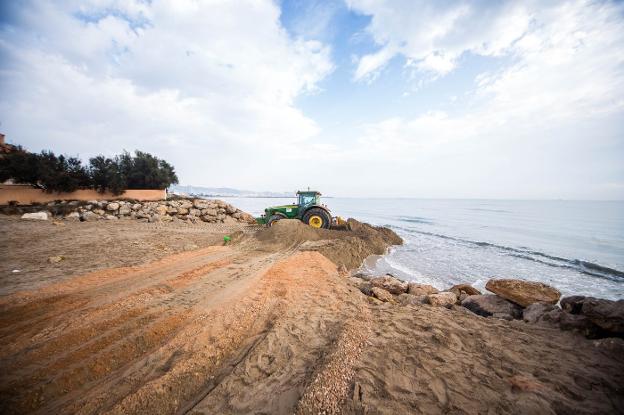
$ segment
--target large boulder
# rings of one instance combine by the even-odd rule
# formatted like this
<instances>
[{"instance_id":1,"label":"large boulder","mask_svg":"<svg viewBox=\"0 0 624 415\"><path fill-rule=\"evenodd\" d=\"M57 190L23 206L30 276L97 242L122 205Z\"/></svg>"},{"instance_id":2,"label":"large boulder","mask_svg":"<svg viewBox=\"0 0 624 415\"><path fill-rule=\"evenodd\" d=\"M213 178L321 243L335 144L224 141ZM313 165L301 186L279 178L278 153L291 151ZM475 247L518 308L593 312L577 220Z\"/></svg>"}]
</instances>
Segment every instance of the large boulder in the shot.
<instances>
[{"instance_id":1,"label":"large boulder","mask_svg":"<svg viewBox=\"0 0 624 415\"><path fill-rule=\"evenodd\" d=\"M531 304L539 302L543 303L556 304L559 300L561 293L554 288L540 282L536 282L513 279L490 279L486 285L486 289L503 298L513 302L523 307L527 307Z\"/></svg>"},{"instance_id":2,"label":"large boulder","mask_svg":"<svg viewBox=\"0 0 624 415\"><path fill-rule=\"evenodd\" d=\"M492 316L502 318L508 318L518 319L522 317L522 310L519 306L496 295L472 295L474 296L469 296L461 302L461 305L476 314L487 317Z\"/></svg>"},{"instance_id":3,"label":"large boulder","mask_svg":"<svg viewBox=\"0 0 624 415\"><path fill-rule=\"evenodd\" d=\"M611 336L624 337L624 300L613 301L604 299L599 299L588 297L583 302L581 314L585 316L604 331L606 335Z\"/></svg>"},{"instance_id":4,"label":"large boulder","mask_svg":"<svg viewBox=\"0 0 624 415\"><path fill-rule=\"evenodd\" d=\"M568 296L570 297L565 297L561 299L560 304L562 309L567 312L574 314L580 314L582 310L583 302L587 297L583 296Z\"/></svg>"},{"instance_id":5,"label":"large boulder","mask_svg":"<svg viewBox=\"0 0 624 415\"><path fill-rule=\"evenodd\" d=\"M387 291L379 287L377 287L373 286L371 290L372 295L376 298L384 302L392 302L393 300L393 296Z\"/></svg>"},{"instance_id":6,"label":"large boulder","mask_svg":"<svg viewBox=\"0 0 624 415\"><path fill-rule=\"evenodd\" d=\"M41 212L25 213L21 216L22 219L37 220L48 220L49 214L48 212L44 211L39 211Z\"/></svg>"},{"instance_id":7,"label":"large boulder","mask_svg":"<svg viewBox=\"0 0 624 415\"><path fill-rule=\"evenodd\" d=\"M106 210L111 211L115 211L119 209L120 205L119 203L115 202L110 202L112 203L108 203L107 207L106 205Z\"/></svg>"},{"instance_id":8,"label":"large boulder","mask_svg":"<svg viewBox=\"0 0 624 415\"><path fill-rule=\"evenodd\" d=\"M525 308L522 313L522 317L525 322L534 324L542 322L547 323L559 322L558 314L562 312L556 305L549 304L543 303L534 303Z\"/></svg>"},{"instance_id":9,"label":"large boulder","mask_svg":"<svg viewBox=\"0 0 624 415\"><path fill-rule=\"evenodd\" d=\"M434 294L438 293L438 290L434 287L430 285L425 284L413 283L409 283L407 292L410 294L418 296L433 294Z\"/></svg>"},{"instance_id":10,"label":"large boulder","mask_svg":"<svg viewBox=\"0 0 624 415\"><path fill-rule=\"evenodd\" d=\"M457 300L457 296L451 292L441 292L436 294L431 294L426 297L426 303L435 306L449 307L455 304Z\"/></svg>"},{"instance_id":11,"label":"large boulder","mask_svg":"<svg viewBox=\"0 0 624 415\"><path fill-rule=\"evenodd\" d=\"M407 292L408 287L408 283L400 280L389 275L377 277L371 279L370 281L373 286L381 288L393 294L398 295Z\"/></svg>"}]
</instances>

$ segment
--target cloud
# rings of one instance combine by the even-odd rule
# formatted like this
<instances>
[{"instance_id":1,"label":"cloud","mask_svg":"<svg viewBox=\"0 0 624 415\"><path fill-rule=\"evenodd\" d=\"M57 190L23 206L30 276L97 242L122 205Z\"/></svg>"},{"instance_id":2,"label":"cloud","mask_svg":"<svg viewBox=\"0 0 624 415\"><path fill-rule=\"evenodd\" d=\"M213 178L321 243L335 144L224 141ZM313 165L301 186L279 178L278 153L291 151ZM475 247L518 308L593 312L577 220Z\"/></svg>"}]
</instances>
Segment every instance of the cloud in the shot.
<instances>
[{"instance_id":1,"label":"cloud","mask_svg":"<svg viewBox=\"0 0 624 415\"><path fill-rule=\"evenodd\" d=\"M87 156L101 152L112 154L137 148L152 152L173 162L185 182L200 184L223 183L223 178L215 179L221 172L238 165L239 155L251 160L239 169L241 176L232 175L233 184L250 169L257 168L262 157L278 157L280 145L305 142L319 132L319 126L295 107L295 98L317 89L317 83L333 71L329 47L319 42L290 37L279 23L280 10L272 1L224 2L166 1L138 2L93 0L60 3L26 2L7 11L9 15L0 28L0 85L2 92L0 119L8 137L33 150L45 148Z\"/></svg>"},{"instance_id":2,"label":"cloud","mask_svg":"<svg viewBox=\"0 0 624 415\"><path fill-rule=\"evenodd\" d=\"M504 53L528 30L532 16L526 2L493 2L489 1L473 2L458 1L440 2L401 0L347 0L349 7L356 12L372 16L372 21L366 29L380 49L376 52L362 56L355 73L355 80L364 80L377 77L378 72L394 57L401 54L406 60L407 64L419 70L437 75L444 75L455 69L458 59L466 52L484 56L498 56Z\"/></svg>"},{"instance_id":3,"label":"cloud","mask_svg":"<svg viewBox=\"0 0 624 415\"><path fill-rule=\"evenodd\" d=\"M406 25L388 20L390 15L406 22L425 18L410 16L405 7L355 2L360 9L381 9L381 18L373 13L373 26L369 29L386 44L378 53L361 57L356 78L379 76L379 59L374 66L369 63L392 45L405 44L397 49L409 59L419 59L414 65L442 74L455 66L458 51L509 55L506 65L495 67L475 77L473 89L460 98L456 97L444 111L433 109L413 117L393 117L365 124L361 127L356 151L345 151L342 157L363 160L393 160L402 177L416 177L413 181L407 180L415 191L439 197L451 193L461 197L512 197L623 198L621 188L611 185L624 179L621 156L624 108L624 25L621 5L608 2L566 2L548 7L520 10L503 6L495 13L489 13L490 22L509 22L518 29L509 30L509 35L499 35L492 27L505 26L499 23L484 26L481 34L457 26L467 21L461 16L472 16L476 11L459 4L441 13L453 25L438 30L445 34L470 32L478 42L458 38L458 44L434 42L417 54L414 43L423 42L421 30L403 29ZM417 176L437 184L437 189L426 188ZM502 11L521 17L522 23L515 24ZM396 40L390 29L398 30L402 37ZM440 61L430 61L431 53L440 55ZM421 14L421 7L415 7L412 14ZM525 24L525 16L530 16L530 24ZM431 17L430 9L423 14Z\"/></svg>"}]
</instances>

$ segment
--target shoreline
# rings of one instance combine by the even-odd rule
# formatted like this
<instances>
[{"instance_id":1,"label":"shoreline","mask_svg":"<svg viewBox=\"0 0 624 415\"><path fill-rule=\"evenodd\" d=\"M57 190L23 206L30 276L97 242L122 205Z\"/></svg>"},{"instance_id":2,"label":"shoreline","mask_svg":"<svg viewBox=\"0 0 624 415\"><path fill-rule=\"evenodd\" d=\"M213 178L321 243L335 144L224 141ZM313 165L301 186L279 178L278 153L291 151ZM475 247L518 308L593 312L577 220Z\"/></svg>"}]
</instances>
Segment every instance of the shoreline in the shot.
<instances>
[{"instance_id":1,"label":"shoreline","mask_svg":"<svg viewBox=\"0 0 624 415\"><path fill-rule=\"evenodd\" d=\"M134 220L82 222L30 221L0 216L0 226L11 239L5 241L9 263L4 266L0 304L0 361L7 370L0 377L0 394L4 412L161 413L175 413L187 409L194 413L231 413L263 411L273 413L476 413L490 410L499 413L603 413L623 411L624 364L621 360L622 338L587 339L584 335L552 325L554 318L532 322L480 316L462 305L445 303L454 293L430 293L416 301L408 283L386 279L385 287L350 275L372 254L383 254L396 239L383 229L357 223L355 232L314 230L298 222L284 221L273 228L247 231L244 224L138 222ZM363 285L388 292L387 302L363 292ZM232 244L223 246L222 234L232 234ZM24 265L21 273L9 273L20 260ZM549 309L536 316L561 314ZM49 262L49 258L63 256L58 262Z\"/></svg>"}]
</instances>

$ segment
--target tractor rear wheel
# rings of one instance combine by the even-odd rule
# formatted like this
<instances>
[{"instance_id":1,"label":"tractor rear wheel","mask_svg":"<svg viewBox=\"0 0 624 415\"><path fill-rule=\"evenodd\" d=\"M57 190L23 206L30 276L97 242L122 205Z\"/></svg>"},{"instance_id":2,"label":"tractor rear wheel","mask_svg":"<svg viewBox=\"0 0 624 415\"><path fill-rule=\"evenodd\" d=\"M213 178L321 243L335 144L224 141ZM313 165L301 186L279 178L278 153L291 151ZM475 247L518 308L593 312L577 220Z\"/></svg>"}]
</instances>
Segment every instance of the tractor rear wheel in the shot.
<instances>
[{"instance_id":1,"label":"tractor rear wheel","mask_svg":"<svg viewBox=\"0 0 624 415\"><path fill-rule=\"evenodd\" d=\"M329 229L331 224L331 218L328 212L320 208L310 208L303 216L302 221L312 227L319 228Z\"/></svg>"},{"instance_id":2,"label":"tractor rear wheel","mask_svg":"<svg viewBox=\"0 0 624 415\"><path fill-rule=\"evenodd\" d=\"M267 222L267 226L270 227L276 222L279 220L284 218L283 216L279 215L272 215Z\"/></svg>"}]
</instances>

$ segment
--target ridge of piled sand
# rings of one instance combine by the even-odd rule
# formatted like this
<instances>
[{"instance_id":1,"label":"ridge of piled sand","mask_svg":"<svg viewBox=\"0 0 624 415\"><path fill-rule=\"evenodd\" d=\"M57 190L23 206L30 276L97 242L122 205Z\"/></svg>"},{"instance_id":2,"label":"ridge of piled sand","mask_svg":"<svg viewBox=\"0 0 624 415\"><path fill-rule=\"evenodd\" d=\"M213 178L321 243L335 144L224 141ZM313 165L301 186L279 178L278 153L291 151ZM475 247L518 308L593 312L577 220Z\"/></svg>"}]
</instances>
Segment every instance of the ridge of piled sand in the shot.
<instances>
[{"instance_id":1,"label":"ridge of piled sand","mask_svg":"<svg viewBox=\"0 0 624 415\"><path fill-rule=\"evenodd\" d=\"M388 228L372 226L349 218L350 231L321 229L316 229L306 225L298 220L282 219L269 228L265 228L254 234L247 237L244 241L249 243L253 241L262 249L275 251L296 248L301 251L314 251L319 252L329 259L341 269L350 270L359 267L367 256L384 254L389 246L403 244L401 238Z\"/></svg>"}]
</instances>

